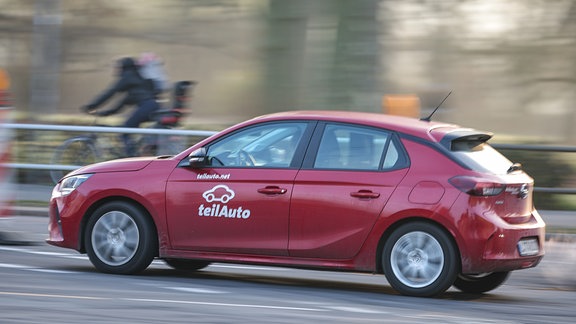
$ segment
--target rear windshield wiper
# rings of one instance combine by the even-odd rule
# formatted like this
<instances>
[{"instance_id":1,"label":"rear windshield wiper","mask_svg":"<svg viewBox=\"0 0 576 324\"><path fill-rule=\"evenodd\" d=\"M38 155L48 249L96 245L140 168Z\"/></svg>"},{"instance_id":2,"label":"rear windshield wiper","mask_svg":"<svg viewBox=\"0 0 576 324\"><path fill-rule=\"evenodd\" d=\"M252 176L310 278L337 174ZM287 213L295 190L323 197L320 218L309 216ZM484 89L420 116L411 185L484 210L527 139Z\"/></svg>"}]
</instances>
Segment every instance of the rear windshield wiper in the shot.
<instances>
[{"instance_id":1,"label":"rear windshield wiper","mask_svg":"<svg viewBox=\"0 0 576 324\"><path fill-rule=\"evenodd\" d=\"M522 170L522 165L519 163L515 163L511 165L507 171L507 173L513 173L511 172Z\"/></svg>"}]
</instances>

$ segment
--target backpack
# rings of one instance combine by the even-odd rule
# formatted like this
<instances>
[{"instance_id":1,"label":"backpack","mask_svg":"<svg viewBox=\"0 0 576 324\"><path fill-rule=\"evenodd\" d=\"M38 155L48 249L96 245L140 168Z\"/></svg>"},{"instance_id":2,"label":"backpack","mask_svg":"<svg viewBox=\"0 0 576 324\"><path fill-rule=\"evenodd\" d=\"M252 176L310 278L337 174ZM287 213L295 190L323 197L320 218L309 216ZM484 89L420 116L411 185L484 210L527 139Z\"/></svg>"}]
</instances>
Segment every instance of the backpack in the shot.
<instances>
[{"instance_id":1,"label":"backpack","mask_svg":"<svg viewBox=\"0 0 576 324\"><path fill-rule=\"evenodd\" d=\"M138 61L139 65L139 71L142 78L152 81L151 82L155 93L161 93L165 91L169 90L170 86L167 76L162 59L153 53L143 53Z\"/></svg>"}]
</instances>

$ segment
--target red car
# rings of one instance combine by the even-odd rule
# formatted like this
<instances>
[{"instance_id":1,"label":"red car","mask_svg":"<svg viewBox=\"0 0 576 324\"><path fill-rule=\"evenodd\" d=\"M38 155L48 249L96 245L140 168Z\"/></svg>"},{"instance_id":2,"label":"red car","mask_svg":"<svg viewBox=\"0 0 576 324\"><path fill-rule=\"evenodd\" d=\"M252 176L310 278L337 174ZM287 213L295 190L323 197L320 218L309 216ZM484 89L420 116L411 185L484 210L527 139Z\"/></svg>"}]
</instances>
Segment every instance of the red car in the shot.
<instances>
[{"instance_id":1,"label":"red car","mask_svg":"<svg viewBox=\"0 0 576 324\"><path fill-rule=\"evenodd\" d=\"M463 292L482 293L496 288L506 280L510 271L537 266L544 255L545 224L533 206L533 179L486 143L492 134L448 124L380 114L326 111L299 111L273 114L249 120L221 132L174 156L123 159L86 166L67 175L55 186L50 204L49 243L87 253L95 268L106 273L131 274L145 270L154 258L160 258L175 269L198 270L214 262L247 263L318 269L383 273L393 288L405 295L430 296L441 294L453 285Z\"/></svg>"}]
</instances>

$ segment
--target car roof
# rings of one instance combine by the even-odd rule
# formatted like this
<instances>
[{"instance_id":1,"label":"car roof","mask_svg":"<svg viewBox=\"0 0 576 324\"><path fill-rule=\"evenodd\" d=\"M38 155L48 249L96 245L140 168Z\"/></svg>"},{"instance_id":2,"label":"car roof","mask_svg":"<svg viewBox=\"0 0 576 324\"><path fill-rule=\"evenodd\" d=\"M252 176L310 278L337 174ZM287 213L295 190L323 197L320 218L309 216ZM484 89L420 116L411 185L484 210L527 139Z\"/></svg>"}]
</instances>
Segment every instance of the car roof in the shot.
<instances>
[{"instance_id":1,"label":"car roof","mask_svg":"<svg viewBox=\"0 0 576 324\"><path fill-rule=\"evenodd\" d=\"M351 111L334 111L320 110L316 111L306 110L297 110L270 114L257 117L246 122L247 123L286 120L313 120L351 123L377 127L387 129L414 136L436 141L440 141L446 134L465 129L457 125L448 123L431 121L422 121L416 118L405 117L401 116L389 115L382 113L375 113Z\"/></svg>"}]
</instances>

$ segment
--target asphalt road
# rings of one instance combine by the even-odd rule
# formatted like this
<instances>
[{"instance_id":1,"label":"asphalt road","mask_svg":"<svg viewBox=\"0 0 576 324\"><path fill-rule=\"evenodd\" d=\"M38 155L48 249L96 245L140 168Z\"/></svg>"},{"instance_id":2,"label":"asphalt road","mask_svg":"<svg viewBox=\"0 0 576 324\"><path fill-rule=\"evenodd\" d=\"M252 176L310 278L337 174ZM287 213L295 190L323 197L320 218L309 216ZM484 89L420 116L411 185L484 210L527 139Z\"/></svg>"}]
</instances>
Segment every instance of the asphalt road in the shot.
<instances>
[{"instance_id":1,"label":"asphalt road","mask_svg":"<svg viewBox=\"0 0 576 324\"><path fill-rule=\"evenodd\" d=\"M472 295L450 290L439 298L431 299L400 296L391 289L383 276L363 274L313 271L229 264L215 264L197 273L187 273L173 270L157 260L143 274L135 276L122 276L103 274L96 271L85 256L72 251L46 245L43 241L46 236L46 217L13 217L9 225L22 240L19 244L0 246L0 323L31 323L46 322L69 323L116 322L141 323L364 323L574 323L576 316L576 278L572 275L576 264L576 243L550 241L546 243L547 255L539 267L514 272L506 284L488 294Z\"/></svg>"}]
</instances>

